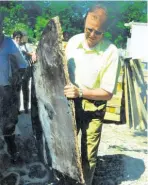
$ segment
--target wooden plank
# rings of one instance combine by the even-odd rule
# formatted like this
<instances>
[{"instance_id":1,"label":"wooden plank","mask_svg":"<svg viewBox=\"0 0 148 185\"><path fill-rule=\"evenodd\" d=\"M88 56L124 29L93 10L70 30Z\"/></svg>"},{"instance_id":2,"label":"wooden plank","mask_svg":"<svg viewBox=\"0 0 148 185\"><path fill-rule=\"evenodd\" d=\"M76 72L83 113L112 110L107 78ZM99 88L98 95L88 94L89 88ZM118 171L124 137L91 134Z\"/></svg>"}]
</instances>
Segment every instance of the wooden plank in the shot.
<instances>
[{"instance_id":1,"label":"wooden plank","mask_svg":"<svg viewBox=\"0 0 148 185\"><path fill-rule=\"evenodd\" d=\"M120 114L121 110L122 99L123 93L123 68L120 72L120 73L117 84L117 90L115 95L113 95L112 99L107 102L106 112L114 113L116 114Z\"/></svg>"},{"instance_id":2,"label":"wooden plank","mask_svg":"<svg viewBox=\"0 0 148 185\"><path fill-rule=\"evenodd\" d=\"M77 181L82 183L84 182L81 164L80 153L79 154L78 142L74 109L74 105L72 101L68 101L64 94L64 86L69 82L67 68L66 59L65 61L62 45L62 33L61 28L58 17L57 17L50 20L43 32L42 37L39 43L37 51L38 61L34 72L35 86L38 103L39 111L39 115L45 137L52 161L52 167L60 172L69 176Z\"/></svg>"},{"instance_id":3,"label":"wooden plank","mask_svg":"<svg viewBox=\"0 0 148 185\"><path fill-rule=\"evenodd\" d=\"M128 89L128 85L127 70L127 63L125 60L124 73L124 92L125 96L124 94L125 98L125 109L126 123L130 129L132 126L132 121L131 112L130 103L130 99Z\"/></svg>"},{"instance_id":4,"label":"wooden plank","mask_svg":"<svg viewBox=\"0 0 148 185\"><path fill-rule=\"evenodd\" d=\"M136 92L136 97L138 108L138 112L140 117L139 128L143 130L146 128L147 120L147 113L145 105L143 100L142 99L141 91L137 82L136 77L136 73L134 69L135 68L132 68L133 76L134 79L133 79L135 94Z\"/></svg>"},{"instance_id":5,"label":"wooden plank","mask_svg":"<svg viewBox=\"0 0 148 185\"><path fill-rule=\"evenodd\" d=\"M118 92L117 90L117 93L113 96L116 96L122 98L123 96L123 90Z\"/></svg>"},{"instance_id":6,"label":"wooden plank","mask_svg":"<svg viewBox=\"0 0 148 185\"><path fill-rule=\"evenodd\" d=\"M104 120L107 120L120 122L120 114L116 114L108 112L106 112L104 118Z\"/></svg>"},{"instance_id":7,"label":"wooden plank","mask_svg":"<svg viewBox=\"0 0 148 185\"><path fill-rule=\"evenodd\" d=\"M127 71L128 87L130 99L131 114L132 118L132 125L135 130L136 128L139 124L140 121L138 111L136 96L135 94L133 82L133 78L132 74L133 75L130 68L130 64L129 66L128 64Z\"/></svg>"},{"instance_id":8,"label":"wooden plank","mask_svg":"<svg viewBox=\"0 0 148 185\"><path fill-rule=\"evenodd\" d=\"M138 89L138 87L135 80L134 84L135 88L136 96L138 107L138 112L140 116L139 128L143 130L146 128L147 120L147 113L143 102L139 92Z\"/></svg>"},{"instance_id":9,"label":"wooden plank","mask_svg":"<svg viewBox=\"0 0 148 185\"><path fill-rule=\"evenodd\" d=\"M136 82L138 85L139 91L145 107L146 109L147 103L147 98L146 91L147 87L144 80L143 72L142 71L142 75L139 69L137 68L136 63L139 63L137 62L136 62L132 60L131 61L131 68L133 72Z\"/></svg>"},{"instance_id":10,"label":"wooden plank","mask_svg":"<svg viewBox=\"0 0 148 185\"><path fill-rule=\"evenodd\" d=\"M116 114L120 114L121 110L121 107L113 107L109 106L111 107L107 106L106 108L106 112L115 113Z\"/></svg>"},{"instance_id":11,"label":"wooden plank","mask_svg":"<svg viewBox=\"0 0 148 185\"><path fill-rule=\"evenodd\" d=\"M137 59L133 60L135 62L133 62L135 70L136 68L136 73L139 74L140 80L141 78L142 83L144 83L144 77L142 68L141 61L139 60L135 60Z\"/></svg>"},{"instance_id":12,"label":"wooden plank","mask_svg":"<svg viewBox=\"0 0 148 185\"><path fill-rule=\"evenodd\" d=\"M120 74L118 80L119 83L122 83L123 81L123 74Z\"/></svg>"},{"instance_id":13,"label":"wooden plank","mask_svg":"<svg viewBox=\"0 0 148 185\"><path fill-rule=\"evenodd\" d=\"M111 100L107 101L107 106L110 106L115 107L113 106L117 107L120 107L121 105L122 97L120 96L114 95Z\"/></svg>"},{"instance_id":14,"label":"wooden plank","mask_svg":"<svg viewBox=\"0 0 148 185\"><path fill-rule=\"evenodd\" d=\"M121 92L123 88L122 85L121 81L120 83L119 81L117 84L117 92Z\"/></svg>"}]
</instances>

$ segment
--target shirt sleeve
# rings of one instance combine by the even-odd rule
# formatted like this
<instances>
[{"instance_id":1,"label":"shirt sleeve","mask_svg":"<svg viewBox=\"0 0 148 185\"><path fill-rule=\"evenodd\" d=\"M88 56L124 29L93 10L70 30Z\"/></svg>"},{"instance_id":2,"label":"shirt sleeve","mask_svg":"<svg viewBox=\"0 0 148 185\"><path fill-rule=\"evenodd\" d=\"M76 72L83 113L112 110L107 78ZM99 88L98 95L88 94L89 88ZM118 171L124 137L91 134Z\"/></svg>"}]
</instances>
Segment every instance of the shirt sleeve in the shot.
<instances>
[{"instance_id":1,"label":"shirt sleeve","mask_svg":"<svg viewBox=\"0 0 148 185\"><path fill-rule=\"evenodd\" d=\"M119 59L118 49L114 46L112 46L111 50L108 56L110 58L107 58L107 62L106 69L104 72L104 74L101 81L100 88L101 88L109 92L114 94L116 91L117 83L120 72L121 66Z\"/></svg>"},{"instance_id":2,"label":"shirt sleeve","mask_svg":"<svg viewBox=\"0 0 148 185\"><path fill-rule=\"evenodd\" d=\"M27 64L23 56L19 50L11 39L9 39L9 47L10 47L9 51L10 53L8 54L15 56L16 60L17 63L19 68L26 68L27 66Z\"/></svg>"}]
</instances>

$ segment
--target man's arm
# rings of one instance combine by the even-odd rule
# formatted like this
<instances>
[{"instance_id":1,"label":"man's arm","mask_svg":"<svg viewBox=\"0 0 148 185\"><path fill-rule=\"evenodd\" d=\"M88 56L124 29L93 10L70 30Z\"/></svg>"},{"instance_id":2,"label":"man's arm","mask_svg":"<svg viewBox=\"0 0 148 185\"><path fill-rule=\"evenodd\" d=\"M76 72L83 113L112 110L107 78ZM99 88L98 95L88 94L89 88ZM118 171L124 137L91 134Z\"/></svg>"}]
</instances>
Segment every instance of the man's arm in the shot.
<instances>
[{"instance_id":1,"label":"man's arm","mask_svg":"<svg viewBox=\"0 0 148 185\"><path fill-rule=\"evenodd\" d=\"M11 54L16 58L17 63L19 68L26 68L27 66L27 64L24 58L20 52L19 50L16 52Z\"/></svg>"},{"instance_id":2,"label":"man's arm","mask_svg":"<svg viewBox=\"0 0 148 185\"><path fill-rule=\"evenodd\" d=\"M64 92L65 96L68 98L76 98L80 97L80 92L81 94L81 96L86 99L95 100L110 100L112 98L113 94L114 93L107 92L106 90L99 88L94 89L90 89L86 88L80 89L77 87L73 85L67 85L66 87L65 85Z\"/></svg>"},{"instance_id":3,"label":"man's arm","mask_svg":"<svg viewBox=\"0 0 148 185\"><path fill-rule=\"evenodd\" d=\"M9 39L9 43L10 53L9 54L14 56L15 57L18 68L26 68L27 67L27 63L26 63L25 59L22 54L19 50L15 44L12 40L13 39Z\"/></svg>"}]
</instances>

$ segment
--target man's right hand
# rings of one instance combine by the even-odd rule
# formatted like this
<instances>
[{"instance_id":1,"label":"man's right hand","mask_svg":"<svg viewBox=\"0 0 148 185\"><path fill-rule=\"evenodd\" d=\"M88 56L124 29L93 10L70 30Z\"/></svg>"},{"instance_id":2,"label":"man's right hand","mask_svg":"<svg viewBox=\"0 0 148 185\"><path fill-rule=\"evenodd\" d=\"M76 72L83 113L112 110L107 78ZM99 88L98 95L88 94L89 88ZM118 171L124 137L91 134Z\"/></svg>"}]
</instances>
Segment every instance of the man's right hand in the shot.
<instances>
[{"instance_id":1,"label":"man's right hand","mask_svg":"<svg viewBox=\"0 0 148 185\"><path fill-rule=\"evenodd\" d=\"M33 52L31 58L32 58L32 62L33 64L37 62L37 57L36 52Z\"/></svg>"}]
</instances>

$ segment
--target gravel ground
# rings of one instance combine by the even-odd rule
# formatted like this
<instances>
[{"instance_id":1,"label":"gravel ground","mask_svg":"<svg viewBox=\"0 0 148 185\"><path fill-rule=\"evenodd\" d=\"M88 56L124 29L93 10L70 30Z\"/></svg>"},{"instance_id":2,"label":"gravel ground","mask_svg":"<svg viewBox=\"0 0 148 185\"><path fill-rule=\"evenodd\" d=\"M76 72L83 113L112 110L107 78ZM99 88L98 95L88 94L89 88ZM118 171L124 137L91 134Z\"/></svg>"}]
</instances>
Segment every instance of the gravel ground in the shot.
<instances>
[{"instance_id":1,"label":"gravel ground","mask_svg":"<svg viewBox=\"0 0 148 185\"><path fill-rule=\"evenodd\" d=\"M98 153L98 159L93 185L148 185L148 167L147 152L148 154L147 145L147 131L143 132L137 131L134 132L128 129L126 125L106 124L104 124L102 133L102 137Z\"/></svg>"}]
</instances>

